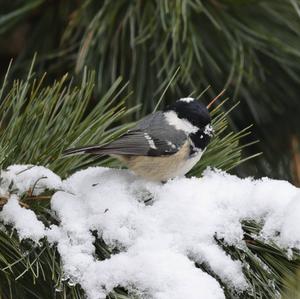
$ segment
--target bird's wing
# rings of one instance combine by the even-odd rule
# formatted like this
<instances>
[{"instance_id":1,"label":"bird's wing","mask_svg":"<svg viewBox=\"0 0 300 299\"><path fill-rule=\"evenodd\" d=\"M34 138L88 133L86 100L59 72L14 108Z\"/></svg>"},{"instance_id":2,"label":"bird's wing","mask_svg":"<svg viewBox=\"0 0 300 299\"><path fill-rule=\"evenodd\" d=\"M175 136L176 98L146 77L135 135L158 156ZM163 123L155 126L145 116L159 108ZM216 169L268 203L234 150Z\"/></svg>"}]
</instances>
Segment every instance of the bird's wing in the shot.
<instances>
[{"instance_id":1,"label":"bird's wing","mask_svg":"<svg viewBox=\"0 0 300 299\"><path fill-rule=\"evenodd\" d=\"M87 153L101 155L109 155L113 154L118 155L156 156L169 155L176 153L186 141L187 135L182 131L175 130L172 126L169 125L164 116L163 112L157 112L147 116L139 121L134 128L130 130L125 134L108 144L104 145L100 145L88 146L77 148L68 149L62 153L66 156Z\"/></svg>"},{"instance_id":2,"label":"bird's wing","mask_svg":"<svg viewBox=\"0 0 300 299\"><path fill-rule=\"evenodd\" d=\"M106 154L134 155L151 156L170 155L176 153L186 140L186 136L184 132L180 131L174 131L174 128L167 123L162 112L157 112L146 117L138 122L134 128L116 140L106 145L96 148L90 148L85 153Z\"/></svg>"}]
</instances>

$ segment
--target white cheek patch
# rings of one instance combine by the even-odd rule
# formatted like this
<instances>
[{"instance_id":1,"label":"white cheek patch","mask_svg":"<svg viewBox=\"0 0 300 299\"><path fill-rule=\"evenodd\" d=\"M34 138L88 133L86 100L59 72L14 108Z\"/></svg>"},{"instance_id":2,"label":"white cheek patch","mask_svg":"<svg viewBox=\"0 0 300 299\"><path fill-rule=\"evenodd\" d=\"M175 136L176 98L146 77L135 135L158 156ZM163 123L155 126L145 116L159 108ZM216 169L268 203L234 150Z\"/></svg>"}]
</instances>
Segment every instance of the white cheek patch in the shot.
<instances>
[{"instance_id":1,"label":"white cheek patch","mask_svg":"<svg viewBox=\"0 0 300 299\"><path fill-rule=\"evenodd\" d=\"M176 112L172 111L167 111L169 112L165 112L164 115L168 124L174 127L178 130L181 130L188 134L195 133L198 131L198 128L190 123L189 121L185 119L181 119L178 117Z\"/></svg>"},{"instance_id":2,"label":"white cheek patch","mask_svg":"<svg viewBox=\"0 0 300 299\"><path fill-rule=\"evenodd\" d=\"M157 148L155 145L155 144L153 140L149 135L150 134L144 133L144 136L147 140L150 147L150 148L154 149L158 149Z\"/></svg>"},{"instance_id":3,"label":"white cheek patch","mask_svg":"<svg viewBox=\"0 0 300 299\"><path fill-rule=\"evenodd\" d=\"M178 100L184 102L189 103L195 100L193 99L195 98L187 97L186 98L182 98Z\"/></svg>"}]
</instances>

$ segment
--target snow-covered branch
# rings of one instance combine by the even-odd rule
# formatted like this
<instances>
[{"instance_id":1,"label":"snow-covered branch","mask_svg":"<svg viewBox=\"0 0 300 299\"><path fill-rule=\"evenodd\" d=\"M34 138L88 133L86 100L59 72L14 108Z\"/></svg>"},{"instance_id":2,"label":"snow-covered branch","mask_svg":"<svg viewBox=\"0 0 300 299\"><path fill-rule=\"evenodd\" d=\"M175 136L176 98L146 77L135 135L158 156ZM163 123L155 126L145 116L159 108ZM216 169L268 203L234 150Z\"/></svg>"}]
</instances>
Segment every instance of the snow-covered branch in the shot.
<instances>
[{"instance_id":1,"label":"snow-covered branch","mask_svg":"<svg viewBox=\"0 0 300 299\"><path fill-rule=\"evenodd\" d=\"M222 283L238 293L250 292L251 286L243 270L247 265L247 261L234 260L216 241L221 240L226 244L247 250L242 221L254 221L261 224L262 228L257 238L266 242L271 242L291 253L291 248L300 250L300 194L299 189L284 181L273 180L265 178L256 180L250 178L242 179L217 170L206 170L202 178L178 178L163 184L150 183L137 178L128 171L96 167L80 171L63 181L56 175L46 168L14 165L1 173L1 181L0 196L9 198L0 213L0 219L3 223L13 225L21 238L29 238L35 241L45 237L51 243L56 245L61 256L65 274L72 282L80 284L90 299L103 298L116 287L121 286L131 292L148 298L163 299L201 298L212 299L225 298ZM51 201L51 208L60 222L47 227L32 210L19 206L18 201L24 192L31 190L36 195L47 189L56 189ZM111 248L117 252L107 259L99 261L95 253L95 232ZM201 264L210 270L207 274L202 268Z\"/></svg>"}]
</instances>

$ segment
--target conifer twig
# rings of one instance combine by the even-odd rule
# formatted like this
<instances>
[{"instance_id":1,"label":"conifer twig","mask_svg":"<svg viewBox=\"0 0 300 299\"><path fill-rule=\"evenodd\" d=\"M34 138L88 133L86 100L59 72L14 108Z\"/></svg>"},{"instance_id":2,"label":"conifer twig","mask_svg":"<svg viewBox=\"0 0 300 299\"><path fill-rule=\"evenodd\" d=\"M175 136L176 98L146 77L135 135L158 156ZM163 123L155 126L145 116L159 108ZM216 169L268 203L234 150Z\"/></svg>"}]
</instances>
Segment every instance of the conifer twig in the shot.
<instances>
[{"instance_id":1,"label":"conifer twig","mask_svg":"<svg viewBox=\"0 0 300 299\"><path fill-rule=\"evenodd\" d=\"M159 99L153 111L153 113L156 112L156 111L158 108L163 98L169 87L172 83L174 80L180 69L180 66L179 66L174 73L167 85Z\"/></svg>"},{"instance_id":2,"label":"conifer twig","mask_svg":"<svg viewBox=\"0 0 300 299\"><path fill-rule=\"evenodd\" d=\"M223 95L226 90L227 89L223 89L215 98L213 98L207 106L207 110L208 109L212 106L215 101Z\"/></svg>"}]
</instances>

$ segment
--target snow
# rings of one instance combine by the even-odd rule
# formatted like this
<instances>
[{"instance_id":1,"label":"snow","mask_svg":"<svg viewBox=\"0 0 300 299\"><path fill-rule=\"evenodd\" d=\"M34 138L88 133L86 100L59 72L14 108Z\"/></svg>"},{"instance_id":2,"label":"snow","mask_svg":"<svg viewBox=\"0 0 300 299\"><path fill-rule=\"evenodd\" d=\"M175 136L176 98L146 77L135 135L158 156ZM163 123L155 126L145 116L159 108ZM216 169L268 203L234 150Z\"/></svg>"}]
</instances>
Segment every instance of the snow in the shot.
<instances>
[{"instance_id":1,"label":"snow","mask_svg":"<svg viewBox=\"0 0 300 299\"><path fill-rule=\"evenodd\" d=\"M38 220L34 212L28 209L23 208L19 205L18 201L18 197L16 195L12 195L4 206L2 211L0 213L0 218L4 224L8 224L14 226L18 233L21 238L29 238L37 242L40 239L44 237L45 233L45 228L43 223Z\"/></svg>"},{"instance_id":2,"label":"snow","mask_svg":"<svg viewBox=\"0 0 300 299\"><path fill-rule=\"evenodd\" d=\"M189 97L185 97L187 98L182 98L178 100L184 102L189 103L195 100L196 99Z\"/></svg>"},{"instance_id":3,"label":"snow","mask_svg":"<svg viewBox=\"0 0 300 299\"><path fill-rule=\"evenodd\" d=\"M204 133L205 134L212 137L214 132L214 131L213 127L209 124L208 124L205 126Z\"/></svg>"},{"instance_id":4,"label":"snow","mask_svg":"<svg viewBox=\"0 0 300 299\"><path fill-rule=\"evenodd\" d=\"M41 192L46 189L59 189L61 185L61 181L60 177L55 174L51 171L42 166L24 165L13 165L8 167L6 171L1 171L1 179L2 177L0 193L4 189L8 189L10 184L13 183L13 188L17 189L20 196L23 193L32 189L34 195L37 195Z\"/></svg>"},{"instance_id":5,"label":"snow","mask_svg":"<svg viewBox=\"0 0 300 299\"><path fill-rule=\"evenodd\" d=\"M30 238L37 242L40 238L46 237L50 243L56 244L62 259L65 275L73 283L79 283L90 299L104 298L115 286L123 286L134 294L140 295L144 298L165 299L199 298L214 299L225 298L222 287L216 279L195 266L195 262L199 264L204 264L222 281L238 292L246 291L249 287L242 270L243 265L240 261L232 260L215 241L215 237L221 238L229 245L245 247L241 220L252 220L263 224L260 239L273 242L290 252L291 247L300 249L300 194L299 189L284 181L273 180L266 178L255 180L251 178L242 179L217 170L206 169L202 178L177 178L162 184L147 182L134 176L130 171L96 167L80 171L63 181L48 169L40 167L33 167L20 173L26 166L12 166L5 172L0 173L6 183L1 185L2 194L9 194L8 202L0 213L0 218L3 223L13 225L21 238ZM37 179L39 193L45 188L57 190L51 200L51 209L58 216L59 224L47 228L37 218L33 211L20 207L17 196L36 185ZM116 249L120 252L103 261L95 257L95 238L92 231L97 233L111 249ZM8 187L9 180L13 180L15 187L21 189L15 195ZM46 175L47 179L38 179Z\"/></svg>"}]
</instances>

